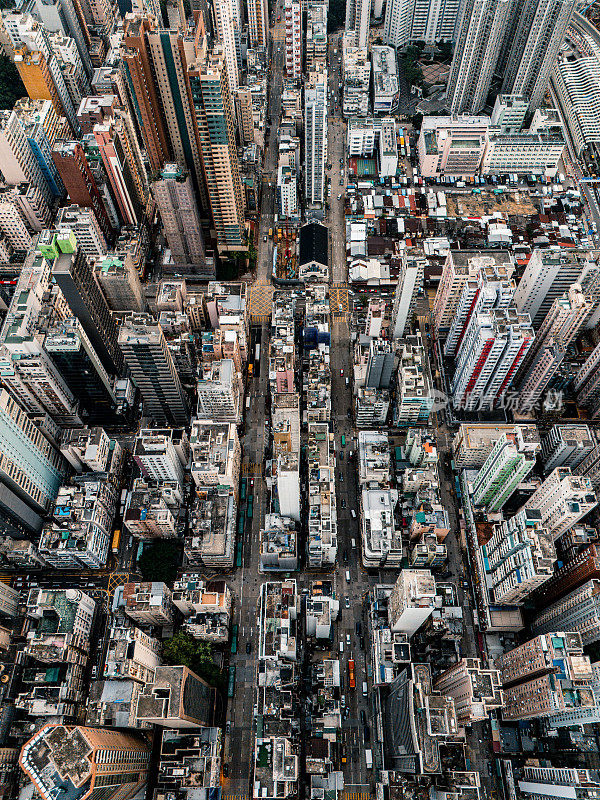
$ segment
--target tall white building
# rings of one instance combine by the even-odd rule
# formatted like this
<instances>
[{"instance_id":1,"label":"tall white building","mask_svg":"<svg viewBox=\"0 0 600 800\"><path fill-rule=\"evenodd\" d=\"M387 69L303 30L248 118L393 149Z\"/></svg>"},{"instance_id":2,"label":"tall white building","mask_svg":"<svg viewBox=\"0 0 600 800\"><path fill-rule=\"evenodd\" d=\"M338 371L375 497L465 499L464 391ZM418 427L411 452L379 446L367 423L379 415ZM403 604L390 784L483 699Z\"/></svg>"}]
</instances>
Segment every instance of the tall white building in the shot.
<instances>
[{"instance_id":1,"label":"tall white building","mask_svg":"<svg viewBox=\"0 0 600 800\"><path fill-rule=\"evenodd\" d=\"M475 410L479 408L491 408L502 403L522 361L533 341L534 335L528 314L519 314L512 305L505 309L495 309L479 315L469 325L458 351L455 373L451 384L454 404L467 410Z\"/></svg>"},{"instance_id":2,"label":"tall white building","mask_svg":"<svg viewBox=\"0 0 600 800\"><path fill-rule=\"evenodd\" d=\"M185 442L178 444L174 441L173 431L168 429L142 429L138 435L135 445L133 457L145 476L157 481L171 481L183 486L183 467L187 466L188 458L187 438L184 433Z\"/></svg>"},{"instance_id":3,"label":"tall white building","mask_svg":"<svg viewBox=\"0 0 600 800\"><path fill-rule=\"evenodd\" d=\"M597 793L600 789L597 772L586 769L568 767L540 766L523 766L522 777L518 782L520 796L534 800L554 800L554 798L563 798L567 795L578 800L583 800L593 792Z\"/></svg>"},{"instance_id":4,"label":"tall white building","mask_svg":"<svg viewBox=\"0 0 600 800\"><path fill-rule=\"evenodd\" d=\"M267 4L266 0L250 0L247 4L250 40L251 48L266 50L268 43L268 33L269 29Z\"/></svg>"},{"instance_id":5,"label":"tall white building","mask_svg":"<svg viewBox=\"0 0 600 800\"><path fill-rule=\"evenodd\" d=\"M241 27L241 14L238 0L215 0L213 5L216 33L223 49L230 90L232 92L239 86L239 80L240 41Z\"/></svg>"},{"instance_id":6,"label":"tall white building","mask_svg":"<svg viewBox=\"0 0 600 800\"><path fill-rule=\"evenodd\" d=\"M342 38L342 66L344 86L343 93L343 116L348 117L366 117L368 110L368 98L370 85L371 65L368 54L368 47L359 48L354 45L355 39L353 31L346 31Z\"/></svg>"},{"instance_id":7,"label":"tall white building","mask_svg":"<svg viewBox=\"0 0 600 800\"><path fill-rule=\"evenodd\" d=\"M543 525L547 528L554 541L597 506L597 498L589 478L571 474L571 469L564 467L557 467L526 502L524 508L539 511Z\"/></svg>"},{"instance_id":8,"label":"tall white building","mask_svg":"<svg viewBox=\"0 0 600 800\"><path fill-rule=\"evenodd\" d=\"M458 114L462 112L477 113L485 104L494 72L503 44L512 6L511 0L466 0L462 5L461 14L447 90L447 105L452 114Z\"/></svg>"},{"instance_id":9,"label":"tall white building","mask_svg":"<svg viewBox=\"0 0 600 800\"><path fill-rule=\"evenodd\" d=\"M394 632L404 632L410 636L414 634L429 617L435 608L436 586L435 580L430 570L413 570L403 569L399 574L388 601L388 618L390 629Z\"/></svg>"},{"instance_id":10,"label":"tall white building","mask_svg":"<svg viewBox=\"0 0 600 800\"><path fill-rule=\"evenodd\" d=\"M5 389L0 392L0 437L2 444L0 451L0 482L6 486L37 511L47 511L56 497L64 475L64 459Z\"/></svg>"},{"instance_id":11,"label":"tall white building","mask_svg":"<svg viewBox=\"0 0 600 800\"><path fill-rule=\"evenodd\" d=\"M356 47L362 48L368 46L369 36L371 5L371 0L347 0L346 5L346 10L345 31L354 33L354 43Z\"/></svg>"},{"instance_id":12,"label":"tall white building","mask_svg":"<svg viewBox=\"0 0 600 800\"><path fill-rule=\"evenodd\" d=\"M488 265L482 264L478 272L466 281L444 346L444 353L447 357L455 356L468 329L469 324L475 319L477 315L491 309L506 308L510 305L515 291L515 283L508 277L511 271L510 267L504 264L498 264L489 259L492 263Z\"/></svg>"},{"instance_id":13,"label":"tall white building","mask_svg":"<svg viewBox=\"0 0 600 800\"><path fill-rule=\"evenodd\" d=\"M520 312L529 314L534 328L538 329L546 317L555 299L561 297L574 283L581 283L585 276L586 264L581 253L571 252L562 248L551 248L549 249L535 249L531 255L514 296L515 305Z\"/></svg>"},{"instance_id":14,"label":"tall white building","mask_svg":"<svg viewBox=\"0 0 600 800\"><path fill-rule=\"evenodd\" d=\"M327 157L327 70L311 73L308 84L305 90L305 200L310 205L322 205L325 200L325 168Z\"/></svg>"},{"instance_id":15,"label":"tall white building","mask_svg":"<svg viewBox=\"0 0 600 800\"><path fill-rule=\"evenodd\" d=\"M568 26L576 7L576 0L525 0L524 4L518 4L513 12L519 14L517 25L512 36L509 56L504 72L503 92L523 95L528 98L531 111L540 106L547 90L551 72L554 66Z\"/></svg>"},{"instance_id":16,"label":"tall white building","mask_svg":"<svg viewBox=\"0 0 600 800\"><path fill-rule=\"evenodd\" d=\"M202 419L210 419L217 421L237 423L241 421L243 394L243 387L240 374L236 371L234 362L230 359L223 359L204 365L197 384L198 400L198 416Z\"/></svg>"},{"instance_id":17,"label":"tall white building","mask_svg":"<svg viewBox=\"0 0 600 800\"><path fill-rule=\"evenodd\" d=\"M285 18L285 54L286 74L288 78L296 81L300 80L302 73L302 3L298 0L285 0L284 10Z\"/></svg>"},{"instance_id":18,"label":"tall white building","mask_svg":"<svg viewBox=\"0 0 600 800\"><path fill-rule=\"evenodd\" d=\"M401 265L401 269L397 284L392 312L392 335L394 339L401 339L408 333L417 295L423 289L424 271L426 259L418 255L409 254L403 250Z\"/></svg>"},{"instance_id":19,"label":"tall white building","mask_svg":"<svg viewBox=\"0 0 600 800\"><path fill-rule=\"evenodd\" d=\"M385 43L396 48L400 48L412 42L421 41L431 44L441 41L453 41L455 37L460 4L459 0L438 0L434 3L427 0L388 0L385 13L383 39Z\"/></svg>"}]
</instances>

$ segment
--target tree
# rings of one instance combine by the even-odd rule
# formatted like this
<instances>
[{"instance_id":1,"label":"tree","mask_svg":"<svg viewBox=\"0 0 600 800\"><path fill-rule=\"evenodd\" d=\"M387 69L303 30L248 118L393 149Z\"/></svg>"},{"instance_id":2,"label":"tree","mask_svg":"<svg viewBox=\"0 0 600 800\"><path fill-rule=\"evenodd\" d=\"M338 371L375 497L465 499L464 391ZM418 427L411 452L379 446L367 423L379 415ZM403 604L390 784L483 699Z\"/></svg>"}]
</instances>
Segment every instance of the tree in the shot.
<instances>
[{"instance_id":1,"label":"tree","mask_svg":"<svg viewBox=\"0 0 600 800\"><path fill-rule=\"evenodd\" d=\"M182 665L186 666L209 684L223 692L225 684L225 676L213 659L213 649L210 643L197 640L185 631L179 631L171 639L164 641L162 649L162 658L166 665Z\"/></svg>"},{"instance_id":2,"label":"tree","mask_svg":"<svg viewBox=\"0 0 600 800\"><path fill-rule=\"evenodd\" d=\"M171 585L177 576L177 571L180 560L181 549L180 545L176 540L168 539L157 539L145 548L138 562L138 566L144 579L148 581L162 581Z\"/></svg>"},{"instance_id":3,"label":"tree","mask_svg":"<svg viewBox=\"0 0 600 800\"><path fill-rule=\"evenodd\" d=\"M11 110L17 100L28 95L17 69L14 64L6 55L0 53L0 109L7 110ZM2 4L0 0L0 8L6 8Z\"/></svg>"}]
</instances>

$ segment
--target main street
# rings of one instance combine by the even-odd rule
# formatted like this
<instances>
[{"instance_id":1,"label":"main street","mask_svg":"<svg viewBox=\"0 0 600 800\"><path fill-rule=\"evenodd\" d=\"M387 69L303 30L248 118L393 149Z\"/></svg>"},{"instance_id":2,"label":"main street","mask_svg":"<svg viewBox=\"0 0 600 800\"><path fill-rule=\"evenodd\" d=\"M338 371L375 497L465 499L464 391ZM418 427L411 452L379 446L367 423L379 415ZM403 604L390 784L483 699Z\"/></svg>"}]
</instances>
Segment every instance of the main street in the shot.
<instances>
[{"instance_id":1,"label":"main street","mask_svg":"<svg viewBox=\"0 0 600 800\"><path fill-rule=\"evenodd\" d=\"M375 772L366 769L365 750L371 747L376 733L368 697L363 697L362 684L367 681L370 691L369 646L364 601L370 587L379 582L394 583L398 571L366 572L360 558L359 503L356 466L357 434L352 421L352 345L350 337L344 210L346 175L345 137L346 127L342 112L339 33L330 37L328 52L328 175L331 187L325 224L329 227L330 294L345 301L331 303L331 416L336 452L336 497L338 521L338 559L333 576L341 610L335 631L335 642L330 657L338 657L345 683L344 696L347 712L342 724L340 755L348 800L366 800L373 794ZM253 521L246 520L242 567L233 572L230 581L235 594L234 621L238 626L238 650L229 660L236 668L235 692L228 704L224 758L223 794L229 800L244 800L252 796L253 729L256 710L258 611L261 584L268 578L258 571L260 534L268 499L263 475L269 413L267 402L270 323L265 319L261 328L253 329L253 342L261 341L260 366L246 386L250 401L242 434L243 474L249 480L248 493L254 495ZM266 141L258 233L256 283L270 284L274 242L267 232L275 226L278 137L284 65L284 9L277 3L273 33L268 118L272 121ZM449 574L458 587L465 614L466 632L462 645L464 656L478 655L469 595L460 585L467 572L459 538L460 529L448 458L452 432L441 426L436 431L441 463L442 500L449 511L452 530L446 541L450 553ZM467 735L467 752L473 767L479 770L484 784L488 784L488 746L480 726ZM299 572L294 574L300 591L319 575ZM348 690L348 659L355 660L356 690ZM422 327L429 312L426 296L418 301ZM371 744L366 740L361 711L371 729ZM344 449L340 443L343 434L347 443ZM337 643L344 642L343 653Z\"/></svg>"}]
</instances>

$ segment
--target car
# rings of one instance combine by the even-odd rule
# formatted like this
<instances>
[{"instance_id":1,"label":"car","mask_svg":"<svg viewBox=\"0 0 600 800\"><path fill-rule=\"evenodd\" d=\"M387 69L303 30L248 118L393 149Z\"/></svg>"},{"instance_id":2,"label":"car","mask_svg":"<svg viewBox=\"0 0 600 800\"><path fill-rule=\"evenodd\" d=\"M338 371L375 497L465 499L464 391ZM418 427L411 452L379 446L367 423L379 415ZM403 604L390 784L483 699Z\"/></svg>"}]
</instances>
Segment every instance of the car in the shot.
<instances>
[{"instance_id":1,"label":"car","mask_svg":"<svg viewBox=\"0 0 600 800\"><path fill-rule=\"evenodd\" d=\"M345 607L346 609L350 609L350 602L349 597L345 597Z\"/></svg>"},{"instance_id":2,"label":"car","mask_svg":"<svg viewBox=\"0 0 600 800\"><path fill-rule=\"evenodd\" d=\"M357 621L355 624L355 628L357 636L360 636L361 632L361 625L360 621Z\"/></svg>"},{"instance_id":3,"label":"car","mask_svg":"<svg viewBox=\"0 0 600 800\"><path fill-rule=\"evenodd\" d=\"M371 736L370 727L366 724L364 727L363 733L365 742L369 743Z\"/></svg>"},{"instance_id":4,"label":"car","mask_svg":"<svg viewBox=\"0 0 600 800\"><path fill-rule=\"evenodd\" d=\"M340 475L340 482L344 482L344 478L343 475Z\"/></svg>"},{"instance_id":5,"label":"car","mask_svg":"<svg viewBox=\"0 0 600 800\"><path fill-rule=\"evenodd\" d=\"M246 654L250 654L252 651L252 644L249 640L247 643L246 641Z\"/></svg>"},{"instance_id":6,"label":"car","mask_svg":"<svg viewBox=\"0 0 600 800\"><path fill-rule=\"evenodd\" d=\"M338 194L337 199L338 201L341 200L342 196L341 194Z\"/></svg>"},{"instance_id":7,"label":"car","mask_svg":"<svg viewBox=\"0 0 600 800\"><path fill-rule=\"evenodd\" d=\"M263 238L263 241L266 242L267 242L267 238L266 234Z\"/></svg>"},{"instance_id":8,"label":"car","mask_svg":"<svg viewBox=\"0 0 600 800\"><path fill-rule=\"evenodd\" d=\"M346 634L346 643L349 647L351 643L351 639L350 634Z\"/></svg>"},{"instance_id":9,"label":"car","mask_svg":"<svg viewBox=\"0 0 600 800\"><path fill-rule=\"evenodd\" d=\"M340 376L343 377L344 375L344 370L342 369L340 369Z\"/></svg>"},{"instance_id":10,"label":"car","mask_svg":"<svg viewBox=\"0 0 600 800\"><path fill-rule=\"evenodd\" d=\"M364 637L361 636L359 640L361 650L365 651L365 644Z\"/></svg>"},{"instance_id":11,"label":"car","mask_svg":"<svg viewBox=\"0 0 600 800\"><path fill-rule=\"evenodd\" d=\"M344 499L341 500L341 505L342 509L346 508L346 500Z\"/></svg>"},{"instance_id":12,"label":"car","mask_svg":"<svg viewBox=\"0 0 600 800\"><path fill-rule=\"evenodd\" d=\"M340 461L343 461L343 452L340 452L339 457L340 457Z\"/></svg>"},{"instance_id":13,"label":"car","mask_svg":"<svg viewBox=\"0 0 600 800\"><path fill-rule=\"evenodd\" d=\"M345 708L346 702L345 696L343 693L340 698L340 703L342 708Z\"/></svg>"},{"instance_id":14,"label":"car","mask_svg":"<svg viewBox=\"0 0 600 800\"><path fill-rule=\"evenodd\" d=\"M229 764L224 764L223 767L223 775L224 777L228 777L229 775Z\"/></svg>"},{"instance_id":15,"label":"car","mask_svg":"<svg viewBox=\"0 0 600 800\"><path fill-rule=\"evenodd\" d=\"M343 552L343 560L346 565L348 562L348 552L346 548ZM342 502L344 502L343 500Z\"/></svg>"},{"instance_id":16,"label":"car","mask_svg":"<svg viewBox=\"0 0 600 800\"><path fill-rule=\"evenodd\" d=\"M361 723L363 726L367 724L366 714L363 708L360 711L360 717Z\"/></svg>"},{"instance_id":17,"label":"car","mask_svg":"<svg viewBox=\"0 0 600 800\"><path fill-rule=\"evenodd\" d=\"M231 722L229 719L226 723L225 730L226 734L229 734L231 731Z\"/></svg>"}]
</instances>

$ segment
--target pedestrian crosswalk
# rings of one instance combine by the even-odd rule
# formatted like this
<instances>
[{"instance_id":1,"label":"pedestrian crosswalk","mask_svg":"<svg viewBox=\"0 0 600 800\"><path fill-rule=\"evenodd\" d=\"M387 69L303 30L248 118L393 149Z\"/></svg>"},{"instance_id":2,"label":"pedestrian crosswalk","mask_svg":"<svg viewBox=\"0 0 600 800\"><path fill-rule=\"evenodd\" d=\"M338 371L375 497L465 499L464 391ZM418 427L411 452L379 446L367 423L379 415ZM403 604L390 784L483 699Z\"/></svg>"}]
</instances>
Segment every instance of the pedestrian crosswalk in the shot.
<instances>
[{"instance_id":1,"label":"pedestrian crosswalk","mask_svg":"<svg viewBox=\"0 0 600 800\"><path fill-rule=\"evenodd\" d=\"M343 795L343 800L371 800L373 795L369 792L344 792Z\"/></svg>"},{"instance_id":2,"label":"pedestrian crosswalk","mask_svg":"<svg viewBox=\"0 0 600 800\"><path fill-rule=\"evenodd\" d=\"M222 800L248 800L248 794L233 794L222 791Z\"/></svg>"},{"instance_id":3,"label":"pedestrian crosswalk","mask_svg":"<svg viewBox=\"0 0 600 800\"><path fill-rule=\"evenodd\" d=\"M262 475L263 468L264 464L254 463L247 464L242 464L242 475Z\"/></svg>"}]
</instances>

